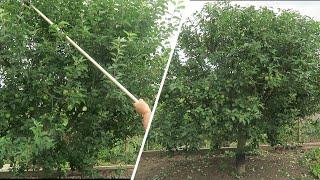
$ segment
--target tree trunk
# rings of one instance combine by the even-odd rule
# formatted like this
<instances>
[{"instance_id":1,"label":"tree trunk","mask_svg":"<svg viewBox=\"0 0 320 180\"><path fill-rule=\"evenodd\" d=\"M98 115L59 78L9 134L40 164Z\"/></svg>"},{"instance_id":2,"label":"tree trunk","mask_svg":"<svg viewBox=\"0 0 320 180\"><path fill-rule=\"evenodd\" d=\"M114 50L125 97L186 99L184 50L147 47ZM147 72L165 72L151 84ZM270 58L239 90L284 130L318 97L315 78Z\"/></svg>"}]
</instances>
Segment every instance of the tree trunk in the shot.
<instances>
[{"instance_id":1,"label":"tree trunk","mask_svg":"<svg viewBox=\"0 0 320 180\"><path fill-rule=\"evenodd\" d=\"M125 153L129 152L128 151L128 141L126 137L125 142Z\"/></svg>"},{"instance_id":2,"label":"tree trunk","mask_svg":"<svg viewBox=\"0 0 320 180\"><path fill-rule=\"evenodd\" d=\"M247 139L246 133L243 127L241 126L239 126L238 133L238 138L236 154L236 165L237 171L239 175L244 174L246 172L245 161L245 147Z\"/></svg>"},{"instance_id":3,"label":"tree trunk","mask_svg":"<svg viewBox=\"0 0 320 180\"><path fill-rule=\"evenodd\" d=\"M301 124L301 119L299 119L298 122L298 143L301 143L301 126L300 128Z\"/></svg>"}]
</instances>

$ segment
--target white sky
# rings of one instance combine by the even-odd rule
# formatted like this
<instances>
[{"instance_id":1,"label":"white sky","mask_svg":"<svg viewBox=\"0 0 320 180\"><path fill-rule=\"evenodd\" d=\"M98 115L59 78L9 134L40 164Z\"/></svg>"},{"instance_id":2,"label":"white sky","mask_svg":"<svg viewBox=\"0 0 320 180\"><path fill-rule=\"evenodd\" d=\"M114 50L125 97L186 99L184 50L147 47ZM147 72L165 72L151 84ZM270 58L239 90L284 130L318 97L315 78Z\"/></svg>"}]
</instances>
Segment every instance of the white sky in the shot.
<instances>
[{"instance_id":1,"label":"white sky","mask_svg":"<svg viewBox=\"0 0 320 180\"><path fill-rule=\"evenodd\" d=\"M266 6L275 9L279 8L284 9L291 9L299 12L303 15L306 15L312 17L317 20L320 20L320 1L233 1L230 3L235 4L237 4L241 6L248 6L253 5L257 7ZM195 12L201 9L206 2L213 3L216 1L189 1L189 6L187 10L187 16L190 16Z\"/></svg>"}]
</instances>

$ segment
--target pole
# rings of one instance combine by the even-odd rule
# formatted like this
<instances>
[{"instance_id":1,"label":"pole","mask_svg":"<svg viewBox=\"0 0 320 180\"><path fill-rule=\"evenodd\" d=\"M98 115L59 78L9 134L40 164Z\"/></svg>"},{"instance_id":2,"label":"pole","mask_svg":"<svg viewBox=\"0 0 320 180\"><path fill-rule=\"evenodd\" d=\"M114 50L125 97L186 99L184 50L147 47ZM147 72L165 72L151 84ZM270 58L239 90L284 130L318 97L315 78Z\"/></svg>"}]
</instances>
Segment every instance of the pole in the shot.
<instances>
[{"instance_id":1,"label":"pole","mask_svg":"<svg viewBox=\"0 0 320 180\"><path fill-rule=\"evenodd\" d=\"M138 102L138 99L132 94L123 86L111 75L104 69L88 54L80 47L69 37L66 34L65 37L69 43L73 46L84 56L91 62L105 75L119 88L135 102ZM51 25L54 24L51 20L47 17L39 10L34 6L31 4L30 3L30 7L34 9L41 17Z\"/></svg>"}]
</instances>

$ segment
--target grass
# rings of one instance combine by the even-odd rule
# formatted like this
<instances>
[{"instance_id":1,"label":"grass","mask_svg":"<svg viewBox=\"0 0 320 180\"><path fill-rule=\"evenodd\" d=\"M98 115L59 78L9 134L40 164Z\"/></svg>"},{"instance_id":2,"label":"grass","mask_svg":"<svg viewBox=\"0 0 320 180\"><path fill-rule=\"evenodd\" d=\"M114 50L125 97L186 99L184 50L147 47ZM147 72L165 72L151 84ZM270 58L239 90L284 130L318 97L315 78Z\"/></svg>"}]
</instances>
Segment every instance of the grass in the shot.
<instances>
[{"instance_id":1,"label":"grass","mask_svg":"<svg viewBox=\"0 0 320 180\"><path fill-rule=\"evenodd\" d=\"M303 163L307 166L312 174L316 177L320 179L320 148L318 148L310 151L305 154L305 158Z\"/></svg>"}]
</instances>

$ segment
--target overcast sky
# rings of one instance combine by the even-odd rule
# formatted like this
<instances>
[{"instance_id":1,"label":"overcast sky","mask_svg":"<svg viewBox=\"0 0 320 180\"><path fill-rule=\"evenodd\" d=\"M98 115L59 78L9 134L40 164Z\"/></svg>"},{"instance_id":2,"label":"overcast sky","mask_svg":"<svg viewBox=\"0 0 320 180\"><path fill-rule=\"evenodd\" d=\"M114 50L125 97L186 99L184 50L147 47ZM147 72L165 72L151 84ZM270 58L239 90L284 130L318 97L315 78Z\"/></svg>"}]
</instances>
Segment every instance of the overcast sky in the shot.
<instances>
[{"instance_id":1,"label":"overcast sky","mask_svg":"<svg viewBox=\"0 0 320 180\"><path fill-rule=\"evenodd\" d=\"M317 20L320 20L320 1L233 1L230 3L234 4L238 4L241 6L246 6L253 5L258 7L263 6L271 7L275 9L279 8L284 9L291 9L299 12L304 15L306 15L312 17ZM191 1L187 10L187 16L191 16L195 11L200 10L206 2L213 3L215 2L213 1Z\"/></svg>"}]
</instances>

